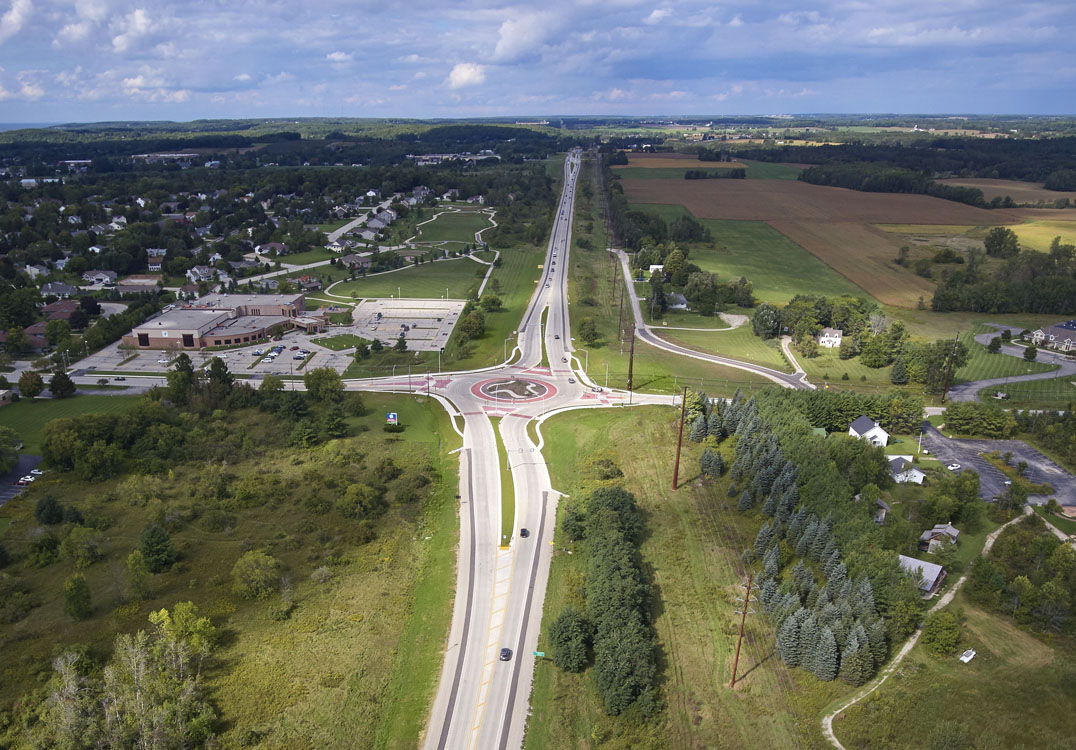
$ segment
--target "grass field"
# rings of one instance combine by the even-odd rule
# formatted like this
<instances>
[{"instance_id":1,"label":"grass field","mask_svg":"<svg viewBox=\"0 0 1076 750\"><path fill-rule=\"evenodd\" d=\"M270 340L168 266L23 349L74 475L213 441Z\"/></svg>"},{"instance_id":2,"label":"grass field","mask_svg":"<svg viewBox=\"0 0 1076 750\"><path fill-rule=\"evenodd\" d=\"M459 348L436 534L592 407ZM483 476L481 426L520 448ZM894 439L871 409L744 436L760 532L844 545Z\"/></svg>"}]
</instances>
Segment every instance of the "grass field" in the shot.
<instances>
[{"instance_id":1,"label":"grass field","mask_svg":"<svg viewBox=\"0 0 1076 750\"><path fill-rule=\"evenodd\" d=\"M999 179L957 178L937 180L942 184L976 188L982 191L985 199L989 201L997 197L1001 198L1010 197L1018 204L1052 203L1057 200L1067 198L1071 201L1076 201L1076 192L1070 192L1046 190L1041 183Z\"/></svg>"},{"instance_id":2,"label":"grass field","mask_svg":"<svg viewBox=\"0 0 1076 750\"><path fill-rule=\"evenodd\" d=\"M1033 510L1043 518L1064 533L1071 535L1076 534L1076 520L1067 517L1063 517L1048 511L1045 506L1033 506Z\"/></svg>"},{"instance_id":3,"label":"grass field","mask_svg":"<svg viewBox=\"0 0 1076 750\"><path fill-rule=\"evenodd\" d=\"M514 531L515 492L512 472L508 467L507 454L500 428L501 418L491 418L492 427L495 435L497 451L497 459L499 468L501 484L500 488L501 496L501 546L507 546L511 541Z\"/></svg>"},{"instance_id":4,"label":"grass field","mask_svg":"<svg viewBox=\"0 0 1076 750\"><path fill-rule=\"evenodd\" d=\"M697 350L729 357L791 373L794 369L786 362L776 339L766 341L754 335L752 328L749 324L729 331L712 332L679 330L657 331L662 337L672 342Z\"/></svg>"},{"instance_id":5,"label":"grass field","mask_svg":"<svg viewBox=\"0 0 1076 750\"><path fill-rule=\"evenodd\" d=\"M418 242L428 243L449 241L470 244L475 243L475 233L485 228L493 226L486 214L475 211L463 211L456 213L442 213L430 222L417 227L418 234L416 238Z\"/></svg>"},{"instance_id":6,"label":"grass field","mask_svg":"<svg viewBox=\"0 0 1076 750\"><path fill-rule=\"evenodd\" d=\"M1072 688L1074 648L1065 636L1045 641L1013 625L1008 619L982 611L960 594L949 608L963 613L966 631L956 653L974 647L978 656L966 665L955 657L932 656L920 642L879 691L837 717L833 724L836 736L848 748L1040 748L1054 750L1070 746L1076 727L1076 702Z\"/></svg>"},{"instance_id":7,"label":"grass field","mask_svg":"<svg viewBox=\"0 0 1076 750\"><path fill-rule=\"evenodd\" d=\"M312 342L335 351L340 351L356 347L363 339L352 334L340 334L332 336L313 339Z\"/></svg>"},{"instance_id":8,"label":"grass field","mask_svg":"<svg viewBox=\"0 0 1076 750\"><path fill-rule=\"evenodd\" d=\"M991 354L984 345L980 344L974 340L974 335L992 332L997 333L996 329L983 325L977 325L974 329L961 333L961 341L968 347L969 358L966 366L955 372L954 383L994 378L1007 377L1052 371L1058 369L1057 365L1040 362L1028 362L1019 357L1014 357L1003 353Z\"/></svg>"},{"instance_id":9,"label":"grass field","mask_svg":"<svg viewBox=\"0 0 1076 750\"><path fill-rule=\"evenodd\" d=\"M1076 221L1061 221L1037 220L1009 227L1018 235L1021 246L1047 253L1054 238L1060 236L1063 244L1076 244Z\"/></svg>"},{"instance_id":10,"label":"grass field","mask_svg":"<svg viewBox=\"0 0 1076 750\"><path fill-rule=\"evenodd\" d=\"M65 399L24 399L0 409L0 425L13 428L24 442L23 452L30 454L40 454L44 427L50 421L57 418L72 417L90 413L122 414L135 407L140 400L139 396L80 395Z\"/></svg>"},{"instance_id":11,"label":"grass field","mask_svg":"<svg viewBox=\"0 0 1076 750\"><path fill-rule=\"evenodd\" d=\"M802 170L801 167L781 163L744 160L743 162L747 167L747 179L763 179L796 180Z\"/></svg>"},{"instance_id":12,"label":"grass field","mask_svg":"<svg viewBox=\"0 0 1076 750\"><path fill-rule=\"evenodd\" d=\"M523 746L529 750L594 747L631 748L823 748L817 718L823 705L850 690L841 683L820 683L802 672L789 672L773 655L773 634L765 615L749 616L736 690L728 690L738 619L734 613L743 571L739 556L757 532L758 521L739 514L726 496L727 478L711 486L697 481L698 445L686 444L679 491L669 490L669 468L675 448L677 413L671 408L649 407L615 412L589 412L553 417L543 427L554 486L577 501L602 483L587 472L588 458L611 457L625 474L619 482L634 492L647 520L641 555L658 597L652 611L661 657L660 688L664 711L646 723L631 715L610 719L600 707L590 670L579 676L558 671L549 659L538 661L532 695L532 714ZM560 553L554 556L538 649L551 652L547 627L568 603L581 605L585 559ZM557 529L555 549L573 548Z\"/></svg>"},{"instance_id":13,"label":"grass field","mask_svg":"<svg viewBox=\"0 0 1076 750\"><path fill-rule=\"evenodd\" d=\"M83 570L92 591L93 617L77 624L63 614L62 580L74 570L64 558L43 568L19 569L19 576L41 603L16 625L0 626L0 646L19 657L6 661L0 698L6 711L23 691L39 689L59 644L79 644L98 656L109 653L114 634L149 628L147 614L180 601L193 600L223 636L207 677L209 694L220 715L221 746L242 747L245 730L256 730L262 747L377 748L400 750L417 747L438 675L451 612L455 575L457 458L448 454L460 444L442 409L434 401L364 393L368 415L347 419L354 429L368 430L359 438L308 451L274 447L227 465L234 480L263 475L275 477L286 500L232 508L232 529L213 530L197 515L176 511L168 526L181 562L151 579L149 600L126 600L123 561L156 509L186 507L207 467L201 463L176 466L167 480L146 475L88 485L51 474L0 511L14 522L4 538L9 550L21 551L36 527L30 509L41 494L51 491L75 507L107 517L111 523L100 544L104 559ZM371 542L362 541L355 524L309 510L297 488L308 484L336 451L372 462L390 455L409 472L423 472L433 481L426 502L393 505L377 523L378 537ZM271 602L239 600L230 591L229 570L243 550L268 549L291 579L296 610L282 622L270 617ZM255 413L234 414L256 443L277 426ZM408 429L399 436L380 433L384 411L397 411ZM312 568L329 565L332 580L319 584L309 579Z\"/></svg>"},{"instance_id":14,"label":"grass field","mask_svg":"<svg viewBox=\"0 0 1076 750\"><path fill-rule=\"evenodd\" d=\"M327 261L339 255L325 248L316 248L300 253L291 254L280 257L281 262L290 265L304 265L323 261Z\"/></svg>"},{"instance_id":15,"label":"grass field","mask_svg":"<svg viewBox=\"0 0 1076 750\"><path fill-rule=\"evenodd\" d=\"M318 231L328 234L342 227L353 220L351 219L339 219L339 220L315 225Z\"/></svg>"},{"instance_id":16,"label":"grass field","mask_svg":"<svg viewBox=\"0 0 1076 750\"><path fill-rule=\"evenodd\" d=\"M459 258L411 266L390 273L378 274L341 283L331 289L331 294L348 298L384 298L400 296L404 298L438 299L444 296L447 286L449 299L467 299L472 291L477 289L481 281L479 273L484 274L489 267L464 258Z\"/></svg>"},{"instance_id":17,"label":"grass field","mask_svg":"<svg viewBox=\"0 0 1076 750\"><path fill-rule=\"evenodd\" d=\"M984 389L979 392L980 400L991 402L995 392L999 390L1009 394L1009 399L997 402L1005 408L1032 409L1067 409L1070 404L1076 402L1076 378L1071 376L1028 381L1007 383L1001 386Z\"/></svg>"}]
</instances>

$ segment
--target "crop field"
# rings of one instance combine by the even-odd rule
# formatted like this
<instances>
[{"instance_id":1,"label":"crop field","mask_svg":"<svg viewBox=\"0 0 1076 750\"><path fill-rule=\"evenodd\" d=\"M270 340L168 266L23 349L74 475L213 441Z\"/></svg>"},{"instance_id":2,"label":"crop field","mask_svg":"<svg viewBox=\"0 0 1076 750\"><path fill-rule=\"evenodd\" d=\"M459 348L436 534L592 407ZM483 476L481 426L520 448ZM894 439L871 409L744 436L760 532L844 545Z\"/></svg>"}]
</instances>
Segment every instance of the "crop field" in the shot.
<instances>
[{"instance_id":1,"label":"crop field","mask_svg":"<svg viewBox=\"0 0 1076 750\"><path fill-rule=\"evenodd\" d=\"M423 243L452 242L470 244L475 243L475 233L483 229L493 226L486 214L475 211L458 211L460 212L442 213L429 222L417 227L417 241Z\"/></svg>"},{"instance_id":2,"label":"crop field","mask_svg":"<svg viewBox=\"0 0 1076 750\"><path fill-rule=\"evenodd\" d=\"M940 224L991 225L1013 223L1020 219L1015 213L1004 210L987 210L924 195L900 195L864 192L814 185L794 180L624 180L623 187L630 203L675 203L683 205L697 218L756 220L760 221L781 220L903 224Z\"/></svg>"},{"instance_id":3,"label":"crop field","mask_svg":"<svg viewBox=\"0 0 1076 750\"><path fill-rule=\"evenodd\" d=\"M1021 246L1047 253L1054 238L1060 235L1062 243L1076 244L1076 221L1068 221L1035 220L1009 227L1018 235Z\"/></svg>"},{"instance_id":4,"label":"crop field","mask_svg":"<svg viewBox=\"0 0 1076 750\"><path fill-rule=\"evenodd\" d=\"M862 223L839 223L812 221L775 220L770 222L771 226L839 272L853 283L867 291L881 302L899 307L916 307L920 296L929 302L934 292L934 283L893 262L898 255L900 245L893 236Z\"/></svg>"},{"instance_id":5,"label":"crop field","mask_svg":"<svg viewBox=\"0 0 1076 750\"><path fill-rule=\"evenodd\" d=\"M949 608L962 614L965 630L957 649L974 648L978 656L966 665L953 656L932 656L920 641L887 682L871 696L840 715L834 722L834 733L846 748L906 747L911 748L1060 748L1070 746L1076 723L1071 684L1073 645L1064 635L1044 640L1016 626L1006 618L982 611L961 594Z\"/></svg>"},{"instance_id":6,"label":"crop field","mask_svg":"<svg viewBox=\"0 0 1076 750\"><path fill-rule=\"evenodd\" d=\"M490 267L465 258L459 258L406 267L402 270L343 282L332 287L330 294L347 298L379 298L399 295L403 298L438 299L444 296L447 288L449 299L465 299L472 287L476 289L480 281L479 273L484 274Z\"/></svg>"},{"instance_id":7,"label":"crop field","mask_svg":"<svg viewBox=\"0 0 1076 750\"><path fill-rule=\"evenodd\" d=\"M1018 204L1043 202L1052 204L1056 200L1066 198L1076 203L1076 192L1046 190L1041 183L1037 183L998 179L958 178L937 180L942 184L980 189L988 201L998 197L1002 198L1009 197Z\"/></svg>"},{"instance_id":8,"label":"crop field","mask_svg":"<svg viewBox=\"0 0 1076 750\"><path fill-rule=\"evenodd\" d=\"M24 452L30 454L40 454L44 427L52 419L72 417L93 413L122 414L134 408L140 402L138 397L120 395L116 396L104 395L81 395L66 399L24 399L0 409L0 426L5 426L14 430L24 442Z\"/></svg>"},{"instance_id":9,"label":"crop field","mask_svg":"<svg viewBox=\"0 0 1076 750\"><path fill-rule=\"evenodd\" d=\"M764 340L754 335L751 324L728 331L716 331L654 330L663 338L671 342L704 352L716 354L791 373L794 369L786 362L776 339Z\"/></svg>"}]
</instances>

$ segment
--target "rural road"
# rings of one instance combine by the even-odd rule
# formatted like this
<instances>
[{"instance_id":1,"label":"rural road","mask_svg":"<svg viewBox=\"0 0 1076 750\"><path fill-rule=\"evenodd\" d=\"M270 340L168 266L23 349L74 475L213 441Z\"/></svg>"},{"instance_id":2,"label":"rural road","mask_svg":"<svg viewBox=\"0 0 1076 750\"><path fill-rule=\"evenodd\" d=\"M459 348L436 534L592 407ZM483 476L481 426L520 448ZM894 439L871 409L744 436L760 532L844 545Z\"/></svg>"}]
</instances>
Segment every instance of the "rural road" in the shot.
<instances>
[{"instance_id":1,"label":"rural road","mask_svg":"<svg viewBox=\"0 0 1076 750\"><path fill-rule=\"evenodd\" d=\"M786 388L807 389L815 389L814 385L809 383L803 374L795 375L721 356L701 352L668 342L656 335L655 330L644 322L639 301L632 278L627 255L622 249L610 250L619 257L624 276L625 286L628 292L635 325L635 334L641 340L655 347L672 353L743 370L762 376Z\"/></svg>"},{"instance_id":2,"label":"rural road","mask_svg":"<svg viewBox=\"0 0 1076 750\"><path fill-rule=\"evenodd\" d=\"M846 750L836 737L833 728L833 720L840 714L879 688L891 675L915 645L922 633L922 625L912 635L893 659L877 677L841 706L824 717L822 721L823 732L827 740L838 750ZM936 612L949 604L967 579L968 574L966 572L930 609L928 613ZM1005 528L1021 520L1022 516L1017 516L987 536L981 555L987 556L995 540ZM1024 515L1034 513L1029 506L1024 506Z\"/></svg>"},{"instance_id":3,"label":"rural road","mask_svg":"<svg viewBox=\"0 0 1076 750\"><path fill-rule=\"evenodd\" d=\"M948 398L952 401L974 401L978 399L978 392L985 388L999 388L1003 390L1006 385L1020 382L1040 380L1076 375L1076 360L1070 359L1066 356L1040 347L1036 361L1058 365L1059 370L1002 378L987 379L958 384L951 387ZM1023 359L1024 348L1004 343L1001 348L1001 354ZM996 333L982 333L973 337L979 343L987 346ZM998 324L988 324L998 329L1007 329L1018 336L1022 329ZM1073 398L1076 399L1076 388L1073 388Z\"/></svg>"}]
</instances>

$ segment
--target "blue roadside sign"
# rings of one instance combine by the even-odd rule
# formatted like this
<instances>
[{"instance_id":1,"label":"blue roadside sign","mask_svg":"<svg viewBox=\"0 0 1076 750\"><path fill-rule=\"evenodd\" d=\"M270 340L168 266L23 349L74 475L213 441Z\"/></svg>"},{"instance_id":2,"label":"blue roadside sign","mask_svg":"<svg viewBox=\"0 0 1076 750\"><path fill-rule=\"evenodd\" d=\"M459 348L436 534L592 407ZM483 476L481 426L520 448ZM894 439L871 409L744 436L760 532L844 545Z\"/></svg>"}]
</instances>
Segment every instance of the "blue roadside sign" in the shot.
<instances>
[{"instance_id":1,"label":"blue roadside sign","mask_svg":"<svg viewBox=\"0 0 1076 750\"><path fill-rule=\"evenodd\" d=\"M398 424L398 414L394 412L386 413L386 418L387 424L394 425Z\"/></svg>"}]
</instances>

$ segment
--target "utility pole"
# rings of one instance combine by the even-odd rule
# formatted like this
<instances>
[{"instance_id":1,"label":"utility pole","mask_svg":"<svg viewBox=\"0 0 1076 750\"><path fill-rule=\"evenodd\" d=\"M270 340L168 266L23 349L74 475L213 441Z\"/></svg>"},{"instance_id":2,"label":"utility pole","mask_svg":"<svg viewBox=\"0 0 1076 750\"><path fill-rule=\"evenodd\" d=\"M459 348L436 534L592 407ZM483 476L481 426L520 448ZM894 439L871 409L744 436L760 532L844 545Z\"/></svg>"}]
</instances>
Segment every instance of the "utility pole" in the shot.
<instances>
[{"instance_id":1,"label":"utility pole","mask_svg":"<svg viewBox=\"0 0 1076 750\"><path fill-rule=\"evenodd\" d=\"M631 334L631 343L629 357L629 361L627 379L627 389L630 394L633 390L633 366L635 342L635 327L633 323Z\"/></svg>"},{"instance_id":2,"label":"utility pole","mask_svg":"<svg viewBox=\"0 0 1076 750\"><path fill-rule=\"evenodd\" d=\"M734 688L735 684L739 658L744 630L745 623L753 582L753 572L749 572L743 609L741 613L741 621L738 639L730 684L730 688Z\"/></svg>"},{"instance_id":3,"label":"utility pole","mask_svg":"<svg viewBox=\"0 0 1076 750\"><path fill-rule=\"evenodd\" d=\"M622 342L623 330L622 324L623 320L624 298L626 283L621 289L618 323L618 340Z\"/></svg>"},{"instance_id":4,"label":"utility pole","mask_svg":"<svg viewBox=\"0 0 1076 750\"><path fill-rule=\"evenodd\" d=\"M959 332L957 332L947 361L945 379L943 392L941 400L943 404L946 402L953 372L953 366L955 359L956 347L959 342Z\"/></svg>"},{"instance_id":5,"label":"utility pole","mask_svg":"<svg viewBox=\"0 0 1076 750\"><path fill-rule=\"evenodd\" d=\"M674 474L672 488L675 491L678 487L678 474L681 452L682 441L686 411L686 402L687 386L685 386L682 397L682 406L677 447L674 468Z\"/></svg>"}]
</instances>

